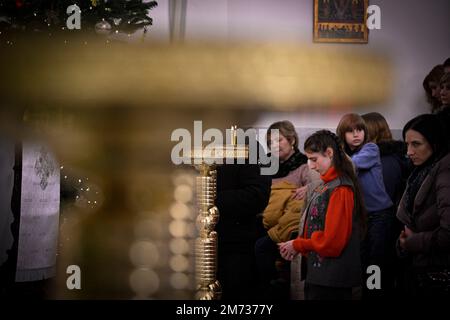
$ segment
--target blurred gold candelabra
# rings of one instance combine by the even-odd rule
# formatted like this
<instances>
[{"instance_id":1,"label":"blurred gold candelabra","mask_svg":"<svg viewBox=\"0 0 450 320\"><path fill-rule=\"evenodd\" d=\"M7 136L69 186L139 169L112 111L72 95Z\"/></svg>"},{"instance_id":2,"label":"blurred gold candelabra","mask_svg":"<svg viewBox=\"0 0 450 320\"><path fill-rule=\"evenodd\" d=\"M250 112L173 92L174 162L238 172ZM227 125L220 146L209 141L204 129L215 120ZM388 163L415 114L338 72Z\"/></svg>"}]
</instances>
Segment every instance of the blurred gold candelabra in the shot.
<instances>
[{"instance_id":1,"label":"blurred gold candelabra","mask_svg":"<svg viewBox=\"0 0 450 320\"><path fill-rule=\"evenodd\" d=\"M196 283L197 287L196 298L200 300L217 300L221 298L221 287L219 282L216 277L217 267L218 233L214 230L219 218L219 211L215 204L217 180L216 179L217 173L216 169L217 165L223 163L223 159L229 159L248 158L248 147L237 145L236 125L231 128L231 138L232 144L223 146L219 150L215 149L212 153L205 154L204 150L194 150L193 159L201 159L202 163L195 166L200 174L196 179L197 193L197 204L199 209L199 213L196 221L199 232L199 236L196 240L195 245L195 263Z\"/></svg>"}]
</instances>

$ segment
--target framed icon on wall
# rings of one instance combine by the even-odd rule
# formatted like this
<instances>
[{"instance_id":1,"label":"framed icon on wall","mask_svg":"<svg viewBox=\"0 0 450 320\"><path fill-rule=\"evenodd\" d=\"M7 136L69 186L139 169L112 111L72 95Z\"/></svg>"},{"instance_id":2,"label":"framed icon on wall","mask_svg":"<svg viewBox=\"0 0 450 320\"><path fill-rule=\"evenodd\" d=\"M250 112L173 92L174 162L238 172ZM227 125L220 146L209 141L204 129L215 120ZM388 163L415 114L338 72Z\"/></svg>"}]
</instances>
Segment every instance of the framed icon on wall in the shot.
<instances>
[{"instance_id":1,"label":"framed icon on wall","mask_svg":"<svg viewBox=\"0 0 450 320\"><path fill-rule=\"evenodd\" d=\"M368 43L368 29L366 24L367 16L368 0L314 0L314 30L313 38L314 42L354 43Z\"/></svg>"}]
</instances>

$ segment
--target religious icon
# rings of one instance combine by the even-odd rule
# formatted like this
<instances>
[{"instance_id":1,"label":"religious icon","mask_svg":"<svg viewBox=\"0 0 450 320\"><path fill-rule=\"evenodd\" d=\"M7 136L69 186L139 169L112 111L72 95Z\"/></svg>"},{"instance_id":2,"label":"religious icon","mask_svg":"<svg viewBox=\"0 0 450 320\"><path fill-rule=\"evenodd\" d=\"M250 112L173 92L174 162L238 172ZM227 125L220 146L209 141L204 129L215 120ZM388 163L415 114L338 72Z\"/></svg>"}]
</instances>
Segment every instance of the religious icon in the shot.
<instances>
[{"instance_id":1,"label":"religious icon","mask_svg":"<svg viewBox=\"0 0 450 320\"><path fill-rule=\"evenodd\" d=\"M367 16L368 0L314 0L314 34L313 36L314 42L333 42L368 43L368 29L366 24Z\"/></svg>"}]
</instances>

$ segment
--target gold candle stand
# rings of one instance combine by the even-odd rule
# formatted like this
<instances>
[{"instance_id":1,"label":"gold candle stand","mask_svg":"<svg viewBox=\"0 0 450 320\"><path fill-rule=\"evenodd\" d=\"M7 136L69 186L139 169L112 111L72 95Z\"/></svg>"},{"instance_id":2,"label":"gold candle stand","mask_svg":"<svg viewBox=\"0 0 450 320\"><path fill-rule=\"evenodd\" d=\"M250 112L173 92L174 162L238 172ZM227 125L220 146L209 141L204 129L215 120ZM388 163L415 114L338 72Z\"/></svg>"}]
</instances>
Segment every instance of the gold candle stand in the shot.
<instances>
[{"instance_id":1,"label":"gold candle stand","mask_svg":"<svg viewBox=\"0 0 450 320\"><path fill-rule=\"evenodd\" d=\"M196 180L197 204L199 212L196 220L196 224L199 231L199 235L195 242L195 266L196 288L196 299L201 300L219 300L221 297L221 286L216 276L217 270L218 233L214 230L219 218L219 211L214 202L216 197L216 166L227 162L223 161L230 158L236 159L248 159L248 146L232 145L226 145L219 149L215 149L206 153L203 149L197 149L193 151L192 159L201 159L202 163L194 167L199 171L199 175ZM234 138L230 141L236 142Z\"/></svg>"}]
</instances>

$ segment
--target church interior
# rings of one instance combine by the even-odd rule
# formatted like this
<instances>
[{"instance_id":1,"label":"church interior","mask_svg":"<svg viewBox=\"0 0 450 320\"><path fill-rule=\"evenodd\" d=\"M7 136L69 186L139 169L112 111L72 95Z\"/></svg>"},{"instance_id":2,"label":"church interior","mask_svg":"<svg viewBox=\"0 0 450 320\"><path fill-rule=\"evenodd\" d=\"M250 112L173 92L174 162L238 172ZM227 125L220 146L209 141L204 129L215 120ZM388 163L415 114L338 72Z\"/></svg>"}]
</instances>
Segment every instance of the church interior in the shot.
<instances>
[{"instance_id":1,"label":"church interior","mask_svg":"<svg viewBox=\"0 0 450 320\"><path fill-rule=\"evenodd\" d=\"M275 121L290 120L297 131L300 152L308 135L322 129L335 130L343 114L378 112L386 118L395 139L401 140L404 125L417 115L432 112L422 82L433 67L443 63L450 55L450 2L446 0L357 0L353 1L295 0L219 0L215 1L187 0L127 1L136 7L122 5L123 1L47 1L53 4L48 8L39 1L0 1L0 55L2 79L0 86L1 196L0 206L0 297L62 300L121 299L177 300L218 299L208 284L199 295L199 280L211 262L214 277L217 263L205 242L204 232L210 232L203 201L213 201L199 183L203 168L192 160L176 161L178 146L204 146L212 142L210 133L222 133L223 143L228 144L229 128L255 129L258 140L267 153L266 131ZM69 2L80 6L69 10Z\"/></svg>"}]
</instances>

